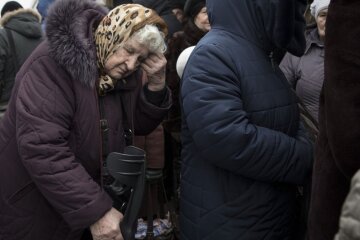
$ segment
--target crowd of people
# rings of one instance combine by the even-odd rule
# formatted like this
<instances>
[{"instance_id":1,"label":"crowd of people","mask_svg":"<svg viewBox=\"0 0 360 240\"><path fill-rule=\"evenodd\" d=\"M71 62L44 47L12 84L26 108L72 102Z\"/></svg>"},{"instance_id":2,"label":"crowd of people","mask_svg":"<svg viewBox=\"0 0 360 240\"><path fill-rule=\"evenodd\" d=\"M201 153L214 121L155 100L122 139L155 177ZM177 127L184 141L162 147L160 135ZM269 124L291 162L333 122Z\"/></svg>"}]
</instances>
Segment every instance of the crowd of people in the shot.
<instances>
[{"instance_id":1,"label":"crowd of people","mask_svg":"<svg viewBox=\"0 0 360 240\"><path fill-rule=\"evenodd\" d=\"M194 240L206 239L337 240L358 240L360 221L359 200L360 163L357 159L360 134L357 127L359 112L358 64L360 56L357 45L360 4L355 0L292 0L282 1L260 0L121 0L105 1L83 0L40 0L35 9L25 8L17 1L7 1L1 10L0 29L0 239L13 240L57 239L80 240L136 239L169 239ZM143 151L146 157L143 178L139 178L142 199L134 199L134 186L115 185L116 178L109 169L108 157L114 153L139 162L139 156L129 151L129 147ZM123 229L130 213L139 221L138 228ZM309 129L303 114L304 110L312 120L316 133ZM131 210L131 201L141 201L141 208ZM134 179L135 175L124 170L118 173ZM133 236L128 239L128 229Z\"/></svg>"}]
</instances>

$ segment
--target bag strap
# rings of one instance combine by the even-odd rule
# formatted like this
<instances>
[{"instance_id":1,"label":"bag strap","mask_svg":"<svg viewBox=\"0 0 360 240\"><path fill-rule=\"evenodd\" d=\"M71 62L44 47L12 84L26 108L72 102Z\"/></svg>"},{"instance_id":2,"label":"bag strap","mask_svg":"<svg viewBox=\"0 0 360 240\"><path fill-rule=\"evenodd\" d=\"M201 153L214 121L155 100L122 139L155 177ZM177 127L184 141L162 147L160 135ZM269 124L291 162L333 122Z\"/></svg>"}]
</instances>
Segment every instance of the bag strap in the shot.
<instances>
[{"instance_id":1,"label":"bag strap","mask_svg":"<svg viewBox=\"0 0 360 240\"><path fill-rule=\"evenodd\" d=\"M9 43L10 47L10 51L13 57L13 62L15 69L14 69L15 71L13 72L17 72L19 69L19 61L18 63L15 47L13 35L10 29L6 28L5 29Z\"/></svg>"},{"instance_id":2,"label":"bag strap","mask_svg":"<svg viewBox=\"0 0 360 240\"><path fill-rule=\"evenodd\" d=\"M107 119L105 118L104 101L103 96L99 96L99 103L100 121L100 125L102 136L102 153L103 159L104 161L109 153L108 142L108 134L109 130L108 123ZM102 162L105 164L105 161Z\"/></svg>"},{"instance_id":3,"label":"bag strap","mask_svg":"<svg viewBox=\"0 0 360 240\"><path fill-rule=\"evenodd\" d=\"M133 115L132 110L128 110L131 112L126 111L126 107L124 102L124 97L121 98L122 113L122 117L125 142L126 146L134 145L133 144L133 134L134 136L133 130L134 126L133 121ZM132 98L130 95L130 106L132 103ZM131 123L129 122L129 118L131 119ZM131 116L126 115L129 113Z\"/></svg>"},{"instance_id":4,"label":"bag strap","mask_svg":"<svg viewBox=\"0 0 360 240\"><path fill-rule=\"evenodd\" d=\"M105 115L104 98L104 96L99 96L99 104L100 120L100 124L102 136L102 147L103 159L106 159L107 155L110 153L108 141L108 136L109 128L107 119ZM133 134L132 125L129 124L128 117L126 111L125 104L122 97L121 101L122 109L122 123L124 132L125 144L127 146L133 145Z\"/></svg>"},{"instance_id":5,"label":"bag strap","mask_svg":"<svg viewBox=\"0 0 360 240\"><path fill-rule=\"evenodd\" d=\"M318 129L318 123L315 119L311 114L303 102L297 94L295 90L292 87L291 89L295 95L297 99L297 101L301 107L303 109L301 109L304 113L306 116L311 122L318 131L319 127Z\"/></svg>"},{"instance_id":6,"label":"bag strap","mask_svg":"<svg viewBox=\"0 0 360 240\"><path fill-rule=\"evenodd\" d=\"M4 28L7 36L10 47L10 52L13 58L13 63L15 76L16 74L16 73L19 69L19 63L17 59L17 55L16 54L14 41L12 33L10 29L6 28ZM1 99L3 89L5 86L5 81L4 79L0 79L0 97Z\"/></svg>"}]
</instances>

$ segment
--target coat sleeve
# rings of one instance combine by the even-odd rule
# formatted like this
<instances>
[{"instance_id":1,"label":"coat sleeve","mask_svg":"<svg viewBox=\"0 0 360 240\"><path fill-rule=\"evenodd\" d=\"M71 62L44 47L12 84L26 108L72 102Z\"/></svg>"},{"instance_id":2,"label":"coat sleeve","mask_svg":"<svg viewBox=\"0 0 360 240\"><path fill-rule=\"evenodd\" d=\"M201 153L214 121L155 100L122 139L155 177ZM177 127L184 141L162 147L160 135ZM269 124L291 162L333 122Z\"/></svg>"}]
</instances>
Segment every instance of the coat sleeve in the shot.
<instances>
[{"instance_id":1,"label":"coat sleeve","mask_svg":"<svg viewBox=\"0 0 360 240\"><path fill-rule=\"evenodd\" d=\"M227 59L224 55L225 49L212 45L211 47L203 46L197 50L196 55L190 57L188 64L191 64L191 69L196 69L196 74L186 71L182 81L181 91L183 110L183 118L196 148L203 158L220 168L255 180L294 183L302 183L310 173L312 162L312 146L304 137L294 138L283 133L256 125L250 122L244 109L239 85L238 74L228 67L234 63L231 59ZM221 72L218 68L213 66L221 66Z\"/></svg>"},{"instance_id":2,"label":"coat sleeve","mask_svg":"<svg viewBox=\"0 0 360 240\"><path fill-rule=\"evenodd\" d=\"M75 110L75 106L71 100L75 97L73 91L69 88L66 89L60 86L48 76L45 81L44 77L36 74L38 72L47 72L51 75L50 71L39 68L33 67L32 73L25 74L19 87L16 98L16 123L17 129L16 134L19 154L24 165L33 181L39 190L49 203L63 218L72 229L83 229L91 225L104 215L112 206L112 202L110 198L102 189L91 177L80 163L69 145L68 140Z\"/></svg>"},{"instance_id":3,"label":"coat sleeve","mask_svg":"<svg viewBox=\"0 0 360 240\"><path fill-rule=\"evenodd\" d=\"M141 87L138 97L137 103L134 115L134 123L135 135L147 135L151 133L162 121L171 107L172 102L170 89L166 86L166 92L164 93L164 97L162 101L159 105L155 105L150 102L147 98L145 94L144 87L148 87L146 86ZM142 75L144 85L147 82L146 75Z\"/></svg>"},{"instance_id":4,"label":"coat sleeve","mask_svg":"<svg viewBox=\"0 0 360 240\"><path fill-rule=\"evenodd\" d=\"M341 22L346 26L354 25L354 20L359 20L359 11L353 11L354 8L343 3L337 2L330 13L330 21L326 31L326 39L325 46L326 50L325 61L325 76L323 88L324 100L319 109L323 109L324 119L320 118L320 136L323 126L328 138L330 150L339 170L350 180L351 178L360 167L360 160L359 162L360 150L359 146L360 140L360 129L359 125L360 119L360 87L359 83L360 73L360 51L356 40L360 33L360 28L357 24L352 28L339 27L336 23ZM336 6L343 8L346 12L339 11ZM360 6L357 2L356 6Z\"/></svg>"}]
</instances>

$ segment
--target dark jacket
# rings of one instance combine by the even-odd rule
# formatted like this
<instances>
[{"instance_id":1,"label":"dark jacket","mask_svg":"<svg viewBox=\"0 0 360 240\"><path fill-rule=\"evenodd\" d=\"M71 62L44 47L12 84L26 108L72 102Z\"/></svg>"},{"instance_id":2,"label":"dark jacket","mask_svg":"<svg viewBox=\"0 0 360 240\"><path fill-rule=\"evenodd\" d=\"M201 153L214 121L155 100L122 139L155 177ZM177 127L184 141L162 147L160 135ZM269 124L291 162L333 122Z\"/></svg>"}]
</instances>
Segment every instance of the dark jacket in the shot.
<instances>
[{"instance_id":1,"label":"dark jacket","mask_svg":"<svg viewBox=\"0 0 360 240\"><path fill-rule=\"evenodd\" d=\"M6 109L8 101L10 97L16 74L19 69L26 59L41 41L42 40L41 17L38 13L30 9L18 9L18 10L6 13L1 19L0 22L1 29L0 30L0 111ZM14 40L15 55L11 52L10 43L5 29L10 29ZM17 62L18 66L16 66L15 61Z\"/></svg>"},{"instance_id":2,"label":"dark jacket","mask_svg":"<svg viewBox=\"0 0 360 240\"><path fill-rule=\"evenodd\" d=\"M93 30L108 11L91 1L79 0L60 0L50 8L47 20L47 40L39 46L27 60L17 76L8 111L0 125L0 239L15 240L32 240L45 239L62 240L79 239L84 229L95 222L112 207L112 200L103 190L101 186L102 150L100 127L100 119L97 90L95 86L98 78ZM142 74L139 70L125 81L120 81L115 90L104 97L104 114L108 124L108 150L121 152L125 144L122 120L125 114L137 134L148 134L159 124L169 108L170 98L168 90L160 108L146 100L141 81ZM121 102L125 102L123 110Z\"/></svg>"},{"instance_id":3,"label":"dark jacket","mask_svg":"<svg viewBox=\"0 0 360 240\"><path fill-rule=\"evenodd\" d=\"M180 224L182 240L216 239L237 240L263 239L272 240L295 240L294 232L295 192L296 184L302 184L309 177L312 164L312 146L299 122L299 113L295 97L279 68L273 64L268 56L275 47L288 48L291 41L291 51L300 54L305 50L305 40L303 36L304 22L296 23L300 28L293 27L288 29L284 24L301 18L301 11L297 8L290 12L287 4L291 3L293 8L297 1L242 0L207 0L207 7L212 28L197 45L187 63L181 83L182 114L182 163L180 197ZM301 36L299 40L292 38L294 30ZM292 46L302 46L298 50Z\"/></svg>"},{"instance_id":4,"label":"dark jacket","mask_svg":"<svg viewBox=\"0 0 360 240\"><path fill-rule=\"evenodd\" d=\"M360 33L360 2L356 1L345 2L337 0L332 0L329 6L326 25L325 51L325 78L320 100L319 129L319 136L316 148L310 209L309 218L309 236L311 240L324 240L333 239L335 234L338 230L339 219L342 206L350 188L351 179L360 167L360 150L359 146L360 138L360 107L359 103L360 89L359 84L360 70L359 66L360 52L357 39Z\"/></svg>"}]
</instances>

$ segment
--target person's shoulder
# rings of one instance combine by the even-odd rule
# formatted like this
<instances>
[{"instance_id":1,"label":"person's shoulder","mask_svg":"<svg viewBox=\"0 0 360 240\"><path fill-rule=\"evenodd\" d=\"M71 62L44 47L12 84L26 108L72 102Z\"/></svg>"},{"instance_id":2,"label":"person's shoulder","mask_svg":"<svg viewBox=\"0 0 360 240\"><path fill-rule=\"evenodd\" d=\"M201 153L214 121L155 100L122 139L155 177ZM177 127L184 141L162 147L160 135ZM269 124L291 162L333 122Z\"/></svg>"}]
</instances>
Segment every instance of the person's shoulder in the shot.
<instances>
[{"instance_id":1,"label":"person's shoulder","mask_svg":"<svg viewBox=\"0 0 360 240\"><path fill-rule=\"evenodd\" d=\"M179 32L174 33L172 37L168 39L168 48L172 50L178 49L181 48L181 44L182 46L185 42L184 33L183 31L179 31Z\"/></svg>"},{"instance_id":2,"label":"person's shoulder","mask_svg":"<svg viewBox=\"0 0 360 240\"><path fill-rule=\"evenodd\" d=\"M0 36L3 37L6 35L6 31L4 27L0 27Z\"/></svg>"},{"instance_id":3,"label":"person's shoulder","mask_svg":"<svg viewBox=\"0 0 360 240\"><path fill-rule=\"evenodd\" d=\"M20 9L10 12L6 13L0 20L0 26L5 26L11 21L14 19L16 22L20 23L24 23L35 22L40 24L42 19L40 14L36 11L30 8L25 8L27 9Z\"/></svg>"},{"instance_id":4,"label":"person's shoulder","mask_svg":"<svg viewBox=\"0 0 360 240\"><path fill-rule=\"evenodd\" d=\"M50 66L54 61L54 59L50 56L49 49L47 41L43 41L35 48L25 62L23 66L25 66L24 68L31 68L43 66Z\"/></svg>"},{"instance_id":5,"label":"person's shoulder","mask_svg":"<svg viewBox=\"0 0 360 240\"><path fill-rule=\"evenodd\" d=\"M6 30L2 27L0 27L0 45L2 46L4 44L8 44L7 41L8 43L7 39Z\"/></svg>"}]
</instances>

